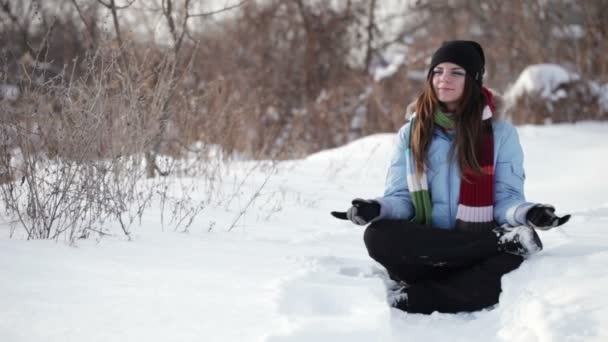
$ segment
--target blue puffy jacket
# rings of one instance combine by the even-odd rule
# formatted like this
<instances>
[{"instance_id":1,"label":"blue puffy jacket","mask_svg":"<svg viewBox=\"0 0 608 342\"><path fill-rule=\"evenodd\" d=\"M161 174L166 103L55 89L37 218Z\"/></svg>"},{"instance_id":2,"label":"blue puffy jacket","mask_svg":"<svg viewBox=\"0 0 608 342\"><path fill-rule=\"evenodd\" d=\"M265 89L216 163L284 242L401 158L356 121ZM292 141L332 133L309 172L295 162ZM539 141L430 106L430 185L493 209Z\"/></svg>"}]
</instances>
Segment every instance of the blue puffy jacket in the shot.
<instances>
[{"instance_id":1,"label":"blue puffy jacket","mask_svg":"<svg viewBox=\"0 0 608 342\"><path fill-rule=\"evenodd\" d=\"M498 225L506 224L513 226L525 224L525 214L535 203L526 202L524 195L524 184L525 176L523 166L523 153L515 127L507 121L495 120L493 124L494 144L495 188L494 219ZM433 137L429 150L426 174L432 201L432 225L439 228L448 229L454 229L460 190L460 173L455 158L449 159L449 150L454 138L453 133L447 133L439 128L434 128ZM378 219L410 219L415 215L406 179L405 145L409 137L409 122L398 131L398 141L388 171L384 196L376 199L381 205L381 212Z\"/></svg>"}]
</instances>

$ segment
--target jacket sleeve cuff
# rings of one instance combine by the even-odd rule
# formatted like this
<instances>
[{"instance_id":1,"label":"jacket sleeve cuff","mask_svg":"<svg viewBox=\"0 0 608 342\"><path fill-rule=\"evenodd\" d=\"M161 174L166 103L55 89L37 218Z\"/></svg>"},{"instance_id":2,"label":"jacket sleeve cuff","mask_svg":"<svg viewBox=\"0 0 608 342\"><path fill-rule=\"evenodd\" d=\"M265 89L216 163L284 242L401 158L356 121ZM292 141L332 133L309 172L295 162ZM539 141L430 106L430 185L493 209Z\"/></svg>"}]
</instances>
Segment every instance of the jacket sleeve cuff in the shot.
<instances>
[{"instance_id":1,"label":"jacket sleeve cuff","mask_svg":"<svg viewBox=\"0 0 608 342\"><path fill-rule=\"evenodd\" d=\"M529 209L536 205L536 203L525 202L518 205L512 207L507 210L506 215L506 220L510 226L519 226L527 224L526 220L526 216Z\"/></svg>"},{"instance_id":2,"label":"jacket sleeve cuff","mask_svg":"<svg viewBox=\"0 0 608 342\"><path fill-rule=\"evenodd\" d=\"M380 213L378 217L377 216L377 220L390 218L392 214L392 207L389 201L386 201L383 197L379 197L374 200L380 204Z\"/></svg>"}]
</instances>

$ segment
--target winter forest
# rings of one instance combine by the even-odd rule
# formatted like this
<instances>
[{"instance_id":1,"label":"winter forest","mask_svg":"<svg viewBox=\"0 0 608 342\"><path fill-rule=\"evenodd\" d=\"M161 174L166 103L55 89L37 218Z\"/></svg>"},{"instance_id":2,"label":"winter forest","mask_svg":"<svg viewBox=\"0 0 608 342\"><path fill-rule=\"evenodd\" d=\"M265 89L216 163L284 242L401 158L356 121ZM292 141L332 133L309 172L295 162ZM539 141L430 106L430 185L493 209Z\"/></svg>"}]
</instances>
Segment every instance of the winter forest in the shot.
<instances>
[{"instance_id":1,"label":"winter forest","mask_svg":"<svg viewBox=\"0 0 608 342\"><path fill-rule=\"evenodd\" d=\"M608 53L608 0L326 0L0 0L0 285L0 341L402 341L604 341L608 339L608 180ZM367 256L360 227L333 219L328 212L348 208L352 199L381 197L396 131L408 120L405 108L421 94L432 52L445 40L472 39L483 45L486 60L484 85L501 94L500 117L516 125L525 155L526 195L534 201L549 201L574 217L566 226L541 234L546 249L504 277L499 306L470 314L407 315L386 303L386 271Z\"/></svg>"}]
</instances>

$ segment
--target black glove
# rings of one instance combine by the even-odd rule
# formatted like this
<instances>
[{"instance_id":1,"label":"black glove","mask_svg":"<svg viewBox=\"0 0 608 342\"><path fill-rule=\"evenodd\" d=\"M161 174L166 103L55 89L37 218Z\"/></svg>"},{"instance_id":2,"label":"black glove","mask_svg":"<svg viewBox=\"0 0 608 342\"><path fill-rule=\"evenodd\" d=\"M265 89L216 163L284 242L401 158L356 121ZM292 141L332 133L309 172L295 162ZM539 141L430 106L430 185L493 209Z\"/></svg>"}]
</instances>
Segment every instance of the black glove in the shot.
<instances>
[{"instance_id":1,"label":"black glove","mask_svg":"<svg viewBox=\"0 0 608 342\"><path fill-rule=\"evenodd\" d=\"M345 212L340 212L332 211L331 214L338 219L349 220L358 225L364 225L368 223L379 216L380 212L380 204L376 201L357 198L352 201L352 206Z\"/></svg>"},{"instance_id":2,"label":"black glove","mask_svg":"<svg viewBox=\"0 0 608 342\"><path fill-rule=\"evenodd\" d=\"M570 219L571 215L566 215L562 217L555 215L555 209L552 205L544 204L538 204L528 210L526 217L527 225L533 228L541 230L548 230L553 228L564 224Z\"/></svg>"}]
</instances>

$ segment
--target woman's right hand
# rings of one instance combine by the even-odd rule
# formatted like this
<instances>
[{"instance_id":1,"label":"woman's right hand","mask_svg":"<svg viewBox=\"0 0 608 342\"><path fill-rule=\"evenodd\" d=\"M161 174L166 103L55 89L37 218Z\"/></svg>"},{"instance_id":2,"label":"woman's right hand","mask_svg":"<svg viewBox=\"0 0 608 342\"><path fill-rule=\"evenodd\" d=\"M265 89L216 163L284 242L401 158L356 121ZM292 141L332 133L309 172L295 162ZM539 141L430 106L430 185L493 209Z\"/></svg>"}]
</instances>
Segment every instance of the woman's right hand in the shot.
<instances>
[{"instance_id":1,"label":"woman's right hand","mask_svg":"<svg viewBox=\"0 0 608 342\"><path fill-rule=\"evenodd\" d=\"M332 211L331 213L334 217L345 220L349 220L358 225L365 225L369 223L380 215L380 205L377 201L371 200L366 200L358 198L352 201L352 205L346 212L342 212Z\"/></svg>"}]
</instances>

